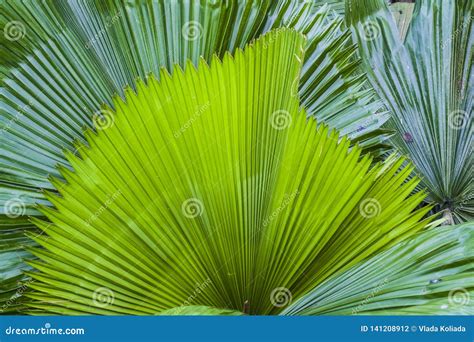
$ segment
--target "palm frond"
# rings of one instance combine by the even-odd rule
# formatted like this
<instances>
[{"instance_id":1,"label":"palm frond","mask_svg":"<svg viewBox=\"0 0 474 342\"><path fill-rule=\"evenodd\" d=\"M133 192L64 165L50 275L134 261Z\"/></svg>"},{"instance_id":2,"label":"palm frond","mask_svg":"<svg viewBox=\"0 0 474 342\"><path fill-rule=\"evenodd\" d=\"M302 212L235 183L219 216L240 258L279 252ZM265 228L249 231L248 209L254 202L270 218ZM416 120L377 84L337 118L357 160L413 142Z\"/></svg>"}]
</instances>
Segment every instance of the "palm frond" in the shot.
<instances>
[{"instance_id":1,"label":"palm frond","mask_svg":"<svg viewBox=\"0 0 474 342\"><path fill-rule=\"evenodd\" d=\"M409 240L394 246L388 250L356 265L347 271L324 282L302 298L284 310L282 314L295 315L319 315L323 314L338 315L372 314L381 315L404 315L408 314L425 315L474 315L474 303L472 299L474 294L474 223L467 223L454 227L443 227L430 229Z\"/></svg>"},{"instance_id":2,"label":"palm frond","mask_svg":"<svg viewBox=\"0 0 474 342\"><path fill-rule=\"evenodd\" d=\"M226 54L221 63L216 57L209 66L201 59L196 70L190 63L183 72L177 65L172 76L163 70L159 81L152 76L126 91L125 101L115 97L116 114L111 114L107 126L100 120L96 122L97 133L86 131L87 147L78 144L79 156L66 153L72 169L59 167L66 184L58 179L50 179L61 195L49 192L45 195L55 208L42 206L41 210L53 224L34 219L35 224L47 234L33 238L43 247L31 250L40 259L29 263L39 272L28 272L36 280L30 285L35 291L27 295L35 300L30 306L46 312L68 314L155 314L165 310L189 305L206 306L262 314L280 313L286 300L296 299L330 277L416 234L430 221L422 219L430 208L415 209L425 196L421 193L407 198L419 181L415 178L406 182L412 168L399 169L404 160L392 157L382 164L373 165L368 155L361 158L360 147L350 148L350 141L312 119L299 106L298 97L291 94L292 81L301 72L304 38L294 31L282 29L266 35L242 52L238 49L234 57Z\"/></svg>"},{"instance_id":3,"label":"palm frond","mask_svg":"<svg viewBox=\"0 0 474 342\"><path fill-rule=\"evenodd\" d=\"M473 158L472 152L473 138L473 88L469 86L474 80L473 58L474 32L472 23L473 1L435 0L422 0L416 2L412 21L407 33L406 40L402 42L391 14L387 8L384 0L347 1L347 18L352 27L371 82L391 113L390 127L398 131L391 140L399 152L409 157L429 194L429 200L437 204L436 210L444 212L449 221L458 222L472 220L474 211L474 190L472 180Z\"/></svg>"},{"instance_id":4,"label":"palm frond","mask_svg":"<svg viewBox=\"0 0 474 342\"><path fill-rule=\"evenodd\" d=\"M50 205L43 196L42 189L55 190L47 178L51 175L60 177L55 165L70 167L63 154L63 149L78 154L74 141L85 143L83 127L92 128L92 117L109 117L109 112L100 108L103 103L113 107L112 97L115 93L123 97L123 88L128 85L134 87L137 77L144 79L151 72L159 77L161 68L167 68L171 73L176 62L184 68L188 59L197 64L201 55L210 63L214 54L222 57L226 51L235 51L270 29L285 26L293 27L307 35L306 54L301 74L295 77L291 93L301 95L303 105L308 108L308 114L349 135L369 152L377 156L388 148L382 141L390 133L379 128L387 118L366 82L350 39L350 32L342 26L342 18L332 14L329 9L310 2L226 1L203 2L199 1L72 1L67 2L47 1L39 3L35 1L9 2L2 4L0 17L5 33L2 37L6 50L0 70L2 76L0 118L0 143L2 147L0 158L0 259L5 264L13 265L11 252L16 251L23 255L23 244L30 245L32 241L22 238L14 243L10 236L19 236L25 232L41 233L25 220L27 216L42 217L35 204ZM12 297L23 285L12 281L7 275L1 284L18 284L8 290ZM4 274L17 274L27 265L15 263L15 268Z\"/></svg>"},{"instance_id":5,"label":"palm frond","mask_svg":"<svg viewBox=\"0 0 474 342\"><path fill-rule=\"evenodd\" d=\"M238 316L243 314L238 311L227 310L203 306L184 306L180 307L174 308L160 312L158 315L165 316L177 316L175 315L184 316L210 316L223 315Z\"/></svg>"}]
</instances>

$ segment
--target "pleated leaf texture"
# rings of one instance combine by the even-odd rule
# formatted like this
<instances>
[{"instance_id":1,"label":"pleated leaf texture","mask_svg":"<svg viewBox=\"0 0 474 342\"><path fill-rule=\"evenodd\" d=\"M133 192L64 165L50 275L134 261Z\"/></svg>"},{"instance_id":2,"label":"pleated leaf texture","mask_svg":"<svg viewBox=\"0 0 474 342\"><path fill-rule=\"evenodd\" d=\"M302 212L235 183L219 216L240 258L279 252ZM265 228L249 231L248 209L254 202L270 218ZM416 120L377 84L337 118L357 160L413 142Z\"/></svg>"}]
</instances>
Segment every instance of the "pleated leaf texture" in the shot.
<instances>
[{"instance_id":1,"label":"pleated leaf texture","mask_svg":"<svg viewBox=\"0 0 474 342\"><path fill-rule=\"evenodd\" d=\"M40 210L52 223L34 219L34 223L45 233L32 238L44 247L31 250L41 260L29 262L40 272L28 272L34 278L31 309L62 314L157 314L164 310L189 306L205 306L254 314L278 314L284 297L297 298L333 275L413 235L425 227L430 219L422 219L430 208L415 209L425 196L422 192L407 198L419 181L415 178L406 181L412 168L399 169L404 160L391 158L382 164L373 164L369 155L361 156L360 147L350 148L350 141L308 117L290 87L301 70L305 42L302 35L287 28L268 33L243 51L225 55L221 63L216 56L209 67L203 59L196 68L190 63L183 72L177 65L171 76L163 69L159 81L151 75L136 85L136 92L127 88L125 103L117 96L114 101L115 113L96 122L97 132L86 130L87 145L77 143L78 155L65 152L72 169L59 167L66 184L58 179L50 179L61 195L46 191L46 197L55 207L40 206Z\"/></svg>"},{"instance_id":2,"label":"pleated leaf texture","mask_svg":"<svg viewBox=\"0 0 474 342\"><path fill-rule=\"evenodd\" d=\"M196 65L201 56L210 63L214 54L222 58L225 52L233 53L266 32L278 27L292 27L307 37L301 76L293 81L292 93L299 93L307 114L351 137L353 143L360 143L364 150L379 156L390 147L382 142L388 137L387 130L380 128L388 117L360 69L360 60L356 55L357 50L351 40L351 32L344 25L343 20L320 1L262 0L222 1L170 0L94 0L46 1L26 0L22 1L4 1L0 7L0 27L4 28L0 40L3 49L0 58L1 89L0 94L0 167L0 306L10 311L21 310L23 285L31 280L21 272L30 268L22 261L32 257L23 247L35 245L33 241L25 237L24 231L35 233L36 229L28 220L28 216L43 217L35 208L36 203L51 205L43 196L41 189L55 190L48 180L48 175L61 177L55 166L59 164L69 167L62 150L66 149L78 153L72 142L76 139L85 142L83 127L92 127L93 117L109 115L101 110L101 103L113 106L111 99L116 94L123 95L124 86L135 87L135 78L145 78L151 71L157 78L163 66L171 72L176 63L184 67L189 59Z\"/></svg>"},{"instance_id":3,"label":"pleated leaf texture","mask_svg":"<svg viewBox=\"0 0 474 342\"><path fill-rule=\"evenodd\" d=\"M470 222L455 226L446 226L428 229L419 234L365 260L346 271L325 281L307 294L284 309L283 315L319 315L323 314L344 315L474 315L474 239L474 223Z\"/></svg>"},{"instance_id":4,"label":"pleated leaf texture","mask_svg":"<svg viewBox=\"0 0 474 342\"><path fill-rule=\"evenodd\" d=\"M403 41L400 36L393 18L384 0L347 0L346 18L351 25L370 81L391 113L388 126L398 132L391 139L394 146L403 155L407 156L416 168L416 172L422 179L422 186L428 190L428 201L436 203L435 212L442 212L450 224L474 220L474 184L472 180L474 164L473 152L474 73L473 62L474 28L473 22L474 4L473 0L416 0L412 21Z\"/></svg>"}]
</instances>

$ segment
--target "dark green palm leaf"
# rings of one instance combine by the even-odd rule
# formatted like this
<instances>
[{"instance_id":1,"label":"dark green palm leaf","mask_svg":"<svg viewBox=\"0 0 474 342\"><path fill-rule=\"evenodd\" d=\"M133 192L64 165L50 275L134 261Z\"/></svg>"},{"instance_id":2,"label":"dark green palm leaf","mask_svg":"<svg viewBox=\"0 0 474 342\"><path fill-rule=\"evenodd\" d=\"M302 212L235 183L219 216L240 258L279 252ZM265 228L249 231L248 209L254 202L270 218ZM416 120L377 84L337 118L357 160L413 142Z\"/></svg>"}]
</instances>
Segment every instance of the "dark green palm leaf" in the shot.
<instances>
[{"instance_id":1,"label":"dark green palm leaf","mask_svg":"<svg viewBox=\"0 0 474 342\"><path fill-rule=\"evenodd\" d=\"M429 190L429 200L437 204L436 211L443 211L448 223L472 220L474 211L474 188L472 180L473 158L473 87L474 73L473 62L474 28L472 21L474 3L470 1L440 0L421 0L416 2L413 18L404 42L400 38L393 18L386 5L384 0L373 0L351 1L347 0L346 4L348 20L352 27L371 82L393 115L388 125L398 132L391 140L399 152L407 156L416 167L416 172L422 179L422 186Z\"/></svg>"},{"instance_id":2,"label":"dark green palm leaf","mask_svg":"<svg viewBox=\"0 0 474 342\"><path fill-rule=\"evenodd\" d=\"M423 315L474 315L474 309L474 235L474 223L468 223L455 227L442 227L428 230L408 241L403 242L353 267L347 271L326 281L286 309L282 314L297 315L313 315L320 314L343 315L359 314L398 315L412 314Z\"/></svg>"}]
</instances>

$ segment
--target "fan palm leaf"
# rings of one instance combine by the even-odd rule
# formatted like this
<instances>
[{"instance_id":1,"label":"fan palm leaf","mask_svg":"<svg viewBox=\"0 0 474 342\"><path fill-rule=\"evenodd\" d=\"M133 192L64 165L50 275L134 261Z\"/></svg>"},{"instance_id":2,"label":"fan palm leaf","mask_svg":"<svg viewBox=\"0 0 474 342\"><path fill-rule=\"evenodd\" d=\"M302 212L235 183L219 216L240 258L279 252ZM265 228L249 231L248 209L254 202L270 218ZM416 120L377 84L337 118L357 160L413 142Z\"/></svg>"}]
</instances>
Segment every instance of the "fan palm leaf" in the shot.
<instances>
[{"instance_id":1,"label":"fan palm leaf","mask_svg":"<svg viewBox=\"0 0 474 342\"><path fill-rule=\"evenodd\" d=\"M294 31L282 29L267 34L245 50L225 55L222 62L214 58L210 66L202 59L195 70L191 63L183 70L176 66L171 76L163 69L158 80L152 76L125 91L125 101L116 96L110 123L96 121L97 132L86 130L87 145L77 142L78 155L66 152L71 168L59 167L64 182L54 177L50 180L60 193L47 192L46 197L55 207L39 206L49 221L33 220L45 234L32 238L45 248L33 248L31 252L40 259L29 263L38 271L28 273L35 279L30 285L35 291L27 295L35 300L30 306L42 312L66 314L156 314L169 309L191 306L206 306L255 314L275 314L282 311L282 298L298 298L339 273L413 236L424 228L431 219L422 219L430 208L415 209L425 196L422 192L408 197L419 181L415 178L406 181L413 170L409 167L400 169L404 159L392 158L373 166L370 155L361 156L360 147L351 148L348 138L340 139L337 132L317 123L302 110L297 97L291 94L292 82L302 69L304 37ZM453 268L464 277L462 269Z\"/></svg>"},{"instance_id":2,"label":"fan palm leaf","mask_svg":"<svg viewBox=\"0 0 474 342\"><path fill-rule=\"evenodd\" d=\"M399 315L411 314L424 315L474 315L474 303L472 299L474 295L474 223L466 223L455 228L445 227L428 230L409 240L405 241L354 266L345 272L326 281L284 310L283 314L298 315L312 315L321 314L344 315L358 314Z\"/></svg>"},{"instance_id":3,"label":"fan palm leaf","mask_svg":"<svg viewBox=\"0 0 474 342\"><path fill-rule=\"evenodd\" d=\"M435 0L422 0L416 2L412 20L404 42L400 38L392 16L383 0L346 1L346 18L351 25L371 82L391 113L390 126L398 132L391 140L399 152L409 157L429 194L428 199L437 204L436 211L443 212L449 223L472 220L474 209L474 190L472 180L473 158L472 152L473 138L473 62L474 28L472 21L473 1Z\"/></svg>"},{"instance_id":4,"label":"fan palm leaf","mask_svg":"<svg viewBox=\"0 0 474 342\"><path fill-rule=\"evenodd\" d=\"M77 153L72 141L77 140L84 142L83 127L92 127L92 116L108 117L108 112L101 109L101 104L113 105L111 99L114 94L123 95L123 88L128 85L134 87L136 78L145 78L150 71L159 76L162 67L171 71L176 63L185 68L187 59L197 64L201 55L210 62L214 53L222 57L226 51L234 51L270 29L282 26L292 27L307 35L306 52L302 72L293 82L292 93L299 93L310 116L314 116L349 135L368 150L376 153L383 146L379 143L386 132L378 127L387 119L360 71L349 31L343 27L342 18L331 14L327 8L308 2L281 1L277 2L259 1L206 2L198 1L171 2L167 1L90 1L44 1L4 2L0 10L0 21L5 32L1 37L5 52L0 63L2 76L0 119L0 143L2 152L0 156L0 249L2 298L8 300L24 286L17 281L27 280L21 271L28 267L18 260L25 257L24 246L31 246L33 241L25 236L24 231L39 233L27 219L28 216L41 217L41 213L35 208L35 204L51 205L43 196L42 189L55 190L46 177L50 175L60 177L55 165L70 166L62 153L64 149Z\"/></svg>"},{"instance_id":5,"label":"fan palm leaf","mask_svg":"<svg viewBox=\"0 0 474 342\"><path fill-rule=\"evenodd\" d=\"M308 293L284 308L280 315L457 315L474 315L474 287L473 264L474 254L474 223L467 223L455 227L445 227L427 230L408 240L403 241L387 250L353 266L343 273L333 276L319 285ZM198 306L182 306L161 312L160 315L221 315L233 314L237 312Z\"/></svg>"},{"instance_id":6,"label":"fan palm leaf","mask_svg":"<svg viewBox=\"0 0 474 342\"><path fill-rule=\"evenodd\" d=\"M182 315L200 316L204 315L208 316L210 315L214 316L219 315L230 315L234 316L242 315L242 312L238 311L232 310L219 309L210 307L202 306L185 306L181 307L173 308L172 309L161 311L158 315L172 316L175 315L184 316Z\"/></svg>"}]
</instances>

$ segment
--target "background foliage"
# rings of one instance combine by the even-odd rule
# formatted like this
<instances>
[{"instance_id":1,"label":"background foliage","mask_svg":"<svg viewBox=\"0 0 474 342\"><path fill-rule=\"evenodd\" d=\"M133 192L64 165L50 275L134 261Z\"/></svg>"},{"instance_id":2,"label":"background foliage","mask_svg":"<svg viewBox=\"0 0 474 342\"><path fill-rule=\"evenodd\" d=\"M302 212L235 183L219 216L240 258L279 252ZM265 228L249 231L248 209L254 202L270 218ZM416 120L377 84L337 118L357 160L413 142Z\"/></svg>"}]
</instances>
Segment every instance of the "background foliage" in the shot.
<instances>
[{"instance_id":1,"label":"background foliage","mask_svg":"<svg viewBox=\"0 0 474 342\"><path fill-rule=\"evenodd\" d=\"M394 222L360 226L353 216L346 226L334 226L342 252L352 242L346 231L350 227L360 227L358 249L368 251L349 263L343 263L340 253L317 238L325 226L313 227L315 235L307 248L327 268L311 273L310 279L293 274L284 287L297 297L306 296L282 312L292 314L349 313L369 289L380 291L381 274L367 274L367 288L363 291L355 286L335 294L335 304L316 307L314 300L328 284L336 289L350 277L363 276L372 263L381 263L394 273L423 268L416 276L403 278L399 284L391 281L371 304L356 310L371 313L447 313L472 313L471 293L474 282L469 274L472 256L464 246L472 246L471 223L447 230L410 236L428 223L422 215L413 215L420 224L403 226L404 217L418 206L418 213L442 214L446 223L472 222L473 206L472 165L472 81L473 4L469 1L418 1L414 4L397 4L387 7L385 0L337 1L163 1L129 0L43 1L2 1L0 12L2 52L0 56L0 148L0 303L4 312L18 312L31 300L22 295L36 286L36 308L45 308L41 301L67 297L66 292L56 293L57 280L43 275L35 280L29 276L34 269L24 261L35 258L29 247L47 244L50 215L69 173L77 171L70 162L84 153L96 130L115 129L115 111L133 113L133 108L124 109L122 99L134 98L133 92L152 98L141 80L157 85L166 81L175 88L183 75L206 60L210 67L232 54L273 29L289 27L305 35L299 71L281 80L299 110L284 108L277 122L300 122L296 118L303 115L325 124L316 134L336 140L371 171L385 191L392 190L374 202L386 214L388 201L393 201ZM248 312L281 312L283 308L268 304L271 281L252 294L252 304L242 304L243 283L236 280L229 291L230 301L202 301L203 306L212 304L222 309L193 305L177 310L184 313L229 313L225 308ZM193 110L183 110L172 139L186 143L181 151L204 146L203 137L214 129L232 132L232 128L210 120L198 140L189 141L185 136L205 122L203 113L214 113L213 98L207 102L188 85L187 93L200 99ZM296 214L303 216L330 211L332 193L311 200L307 198ZM267 95L278 91L264 74L254 78L255 85L266 82L270 90L263 92L255 86L255 103L268 103L261 116L274 114L270 110L276 99ZM268 143L268 148L296 153L300 146L286 146L290 141L268 140L268 132L258 125L254 134ZM272 206L271 195L255 197L268 207L247 205L246 209L263 217ZM183 299L160 299L150 306L154 312L180 304ZM255 157L248 165L260 165L261 170L273 170L277 159L260 159ZM79 297L75 304L90 305L94 295L70 286ZM390 248L406 257L396 264L383 250ZM321 184L346 175L325 173L328 178L310 186L317 190ZM437 280L442 269L443 280L427 290L421 279ZM193 179L191 188L210 186L196 179L196 171L187 178ZM90 309L68 307L69 313L100 309L93 301ZM238 112L233 101L220 114ZM312 259L305 253L288 266ZM294 256L287 245L280 250L281 256ZM409 162L387 155L392 148ZM395 197L402 201L409 193L413 194L397 210ZM442 262L433 269L430 263L435 254ZM183 152L183 157L192 160L201 154ZM388 236L384 243L375 243L382 231ZM279 232L298 235L289 225ZM406 249L421 241L414 255ZM417 282L411 290L400 290L410 282ZM222 241L240 241L223 234ZM43 249L35 248L35 253L44 258ZM70 226L67 231L76 231L81 224ZM439 245L438 236L445 236L445 244ZM242 169L242 174L254 175L248 169ZM340 134L331 133L327 127L337 129ZM110 168L108 178L119 170ZM221 198L220 204L229 203L229 198ZM30 263L41 270L38 260ZM433 256L425 248L436 248ZM144 147L131 144L137 152ZM275 42L268 40L264 51ZM306 126L316 125L310 118ZM314 160L322 160L315 151ZM353 215L361 214L353 206ZM190 276L188 282L201 278ZM265 68L263 61L256 69ZM282 102L287 94L277 97ZM458 260L452 253L461 253Z\"/></svg>"}]
</instances>

